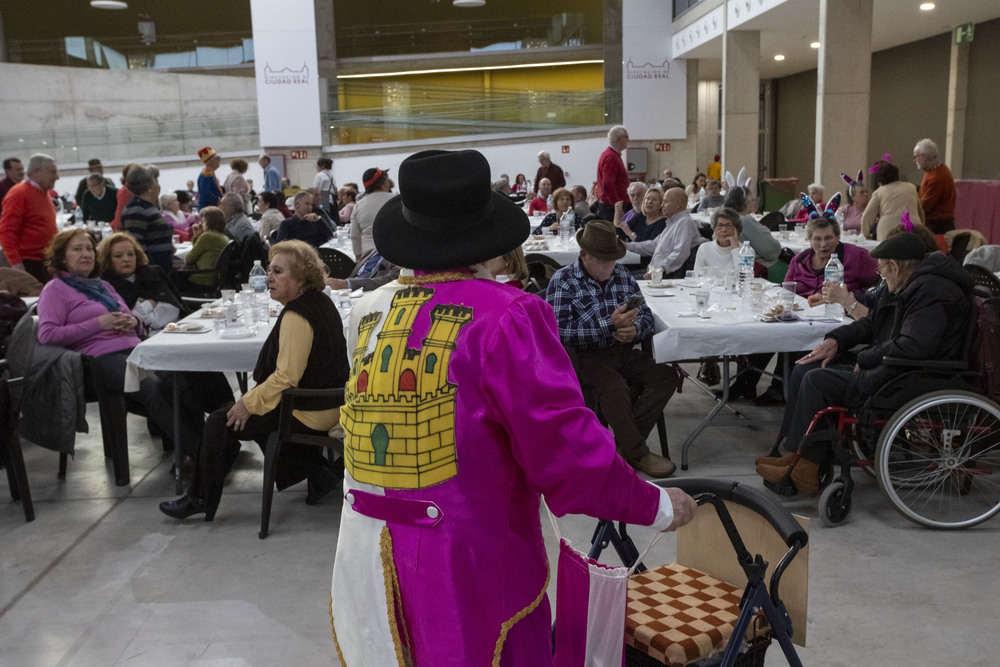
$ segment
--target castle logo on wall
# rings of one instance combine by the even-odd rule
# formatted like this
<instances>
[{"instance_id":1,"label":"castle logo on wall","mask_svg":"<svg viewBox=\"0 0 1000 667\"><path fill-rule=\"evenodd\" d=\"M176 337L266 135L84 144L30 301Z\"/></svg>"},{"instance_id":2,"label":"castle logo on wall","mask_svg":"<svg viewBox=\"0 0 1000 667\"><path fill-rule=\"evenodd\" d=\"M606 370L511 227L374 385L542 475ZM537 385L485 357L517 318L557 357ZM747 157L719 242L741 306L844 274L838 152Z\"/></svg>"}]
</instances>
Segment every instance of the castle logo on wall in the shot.
<instances>
[{"instance_id":1,"label":"castle logo on wall","mask_svg":"<svg viewBox=\"0 0 1000 667\"><path fill-rule=\"evenodd\" d=\"M388 313L372 312L361 318L341 415L341 424L344 430L344 458L346 467L355 480L386 488L419 489L443 482L458 474L454 429L455 397L457 386L447 380L449 359L456 346L455 342L461 328L473 319L472 308L442 304L434 306L430 313L430 330L418 349L406 347L413 323L422 305L433 297L433 288L409 287L394 293ZM373 351L367 354L372 335L380 324Z\"/></svg>"},{"instance_id":2,"label":"castle logo on wall","mask_svg":"<svg viewBox=\"0 0 1000 667\"><path fill-rule=\"evenodd\" d=\"M630 57L626 64L626 79L668 79L670 68L669 59L664 59L662 65L654 65L648 62L640 66L636 66Z\"/></svg>"},{"instance_id":3,"label":"castle logo on wall","mask_svg":"<svg viewBox=\"0 0 1000 667\"><path fill-rule=\"evenodd\" d=\"M288 67L277 70L272 69L269 62L265 64L264 73L264 85L309 84L309 68L304 62L300 70L293 70Z\"/></svg>"}]
</instances>

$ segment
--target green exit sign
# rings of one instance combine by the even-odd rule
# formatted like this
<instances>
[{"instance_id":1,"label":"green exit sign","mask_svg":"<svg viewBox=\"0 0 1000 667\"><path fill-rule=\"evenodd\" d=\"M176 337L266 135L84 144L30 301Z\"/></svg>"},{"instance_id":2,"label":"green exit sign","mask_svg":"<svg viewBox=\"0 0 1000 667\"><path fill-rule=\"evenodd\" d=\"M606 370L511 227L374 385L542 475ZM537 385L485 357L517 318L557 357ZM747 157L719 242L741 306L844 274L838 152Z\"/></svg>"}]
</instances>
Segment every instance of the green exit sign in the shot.
<instances>
[{"instance_id":1,"label":"green exit sign","mask_svg":"<svg viewBox=\"0 0 1000 667\"><path fill-rule=\"evenodd\" d=\"M971 43L973 41L974 29L974 23L967 23L957 27L955 30L955 44Z\"/></svg>"}]
</instances>

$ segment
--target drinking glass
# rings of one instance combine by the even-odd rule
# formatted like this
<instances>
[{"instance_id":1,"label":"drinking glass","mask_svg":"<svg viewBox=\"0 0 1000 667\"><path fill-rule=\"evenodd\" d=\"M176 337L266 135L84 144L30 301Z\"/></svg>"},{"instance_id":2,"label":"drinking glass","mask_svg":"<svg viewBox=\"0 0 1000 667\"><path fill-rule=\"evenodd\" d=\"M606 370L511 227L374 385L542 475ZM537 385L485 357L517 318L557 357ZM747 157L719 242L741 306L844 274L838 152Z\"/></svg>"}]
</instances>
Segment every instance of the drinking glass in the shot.
<instances>
[{"instance_id":1,"label":"drinking glass","mask_svg":"<svg viewBox=\"0 0 1000 667\"><path fill-rule=\"evenodd\" d=\"M662 284L663 271L662 267L651 267L650 272L651 280L652 284L658 286Z\"/></svg>"},{"instance_id":2,"label":"drinking glass","mask_svg":"<svg viewBox=\"0 0 1000 667\"><path fill-rule=\"evenodd\" d=\"M782 290L779 296L779 302L783 307L785 312L791 313L794 309L794 306L797 283L794 281L784 281L782 284Z\"/></svg>"},{"instance_id":3,"label":"drinking glass","mask_svg":"<svg viewBox=\"0 0 1000 667\"><path fill-rule=\"evenodd\" d=\"M699 315L705 316L709 301L710 293L708 289L699 289L694 292L695 302L695 308Z\"/></svg>"},{"instance_id":4,"label":"drinking glass","mask_svg":"<svg viewBox=\"0 0 1000 667\"><path fill-rule=\"evenodd\" d=\"M685 281L686 285L691 286L696 285L697 280L696 276L696 272L694 270L690 270L685 272Z\"/></svg>"},{"instance_id":5,"label":"drinking glass","mask_svg":"<svg viewBox=\"0 0 1000 667\"><path fill-rule=\"evenodd\" d=\"M172 237L172 242L175 247L180 244L180 238L179 234L173 234Z\"/></svg>"},{"instance_id":6,"label":"drinking glass","mask_svg":"<svg viewBox=\"0 0 1000 667\"><path fill-rule=\"evenodd\" d=\"M231 289L221 289L220 292L224 303L230 303L234 301L235 295L235 290Z\"/></svg>"}]
</instances>

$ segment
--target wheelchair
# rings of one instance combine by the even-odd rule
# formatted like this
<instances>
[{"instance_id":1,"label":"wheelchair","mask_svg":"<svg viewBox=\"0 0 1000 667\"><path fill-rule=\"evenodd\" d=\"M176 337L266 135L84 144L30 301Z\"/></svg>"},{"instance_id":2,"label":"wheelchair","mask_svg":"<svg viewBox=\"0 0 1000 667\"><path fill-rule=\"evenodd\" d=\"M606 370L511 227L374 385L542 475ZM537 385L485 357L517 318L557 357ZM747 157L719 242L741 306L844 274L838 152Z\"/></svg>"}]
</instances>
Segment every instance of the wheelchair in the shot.
<instances>
[{"instance_id":1,"label":"wheelchair","mask_svg":"<svg viewBox=\"0 0 1000 667\"><path fill-rule=\"evenodd\" d=\"M784 478L777 483L765 482L765 486L781 496L797 493L789 477L805 446L824 441L833 442L833 460L821 465L819 515L826 526L841 526L850 516L854 486L850 469L856 466L875 477L882 492L902 515L919 525L937 529L962 529L980 524L1000 512L1000 388L996 385L994 361L1000 358L1000 299L982 298L978 292L974 299L976 316L966 344L966 361L917 361L885 357L884 364L905 370L855 409L839 406L824 408L813 418ZM840 476L833 475L834 463L840 466Z\"/></svg>"}]
</instances>

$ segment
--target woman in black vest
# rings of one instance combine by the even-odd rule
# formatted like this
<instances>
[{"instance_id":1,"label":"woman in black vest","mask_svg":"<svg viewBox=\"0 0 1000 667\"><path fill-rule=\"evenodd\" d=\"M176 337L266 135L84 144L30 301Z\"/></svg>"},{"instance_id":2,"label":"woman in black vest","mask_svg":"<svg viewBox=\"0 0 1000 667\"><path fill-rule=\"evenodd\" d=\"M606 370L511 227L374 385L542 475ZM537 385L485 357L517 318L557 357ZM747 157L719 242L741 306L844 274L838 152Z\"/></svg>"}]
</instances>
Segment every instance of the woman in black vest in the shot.
<instances>
[{"instance_id":1,"label":"woman in black vest","mask_svg":"<svg viewBox=\"0 0 1000 667\"><path fill-rule=\"evenodd\" d=\"M239 451L241 440L254 440L263 448L270 433L277 430L281 392L290 387L315 388L343 388L350 372L342 322L335 306L323 292L325 268L314 248L303 242L294 240L274 244L269 253L268 284L271 298L282 303L284 307L262 349L253 375L256 386L234 403L214 411L206 421L196 472L186 495L176 500L160 503L160 510L169 516L181 519L203 512L211 522L220 501L224 479ZM333 473L319 447L284 445L276 464L276 484L280 491L305 479L309 479L307 504L315 504L331 490L335 481ZM293 412L293 431L324 435L338 422L339 410L332 409L327 411Z\"/></svg>"}]
</instances>

